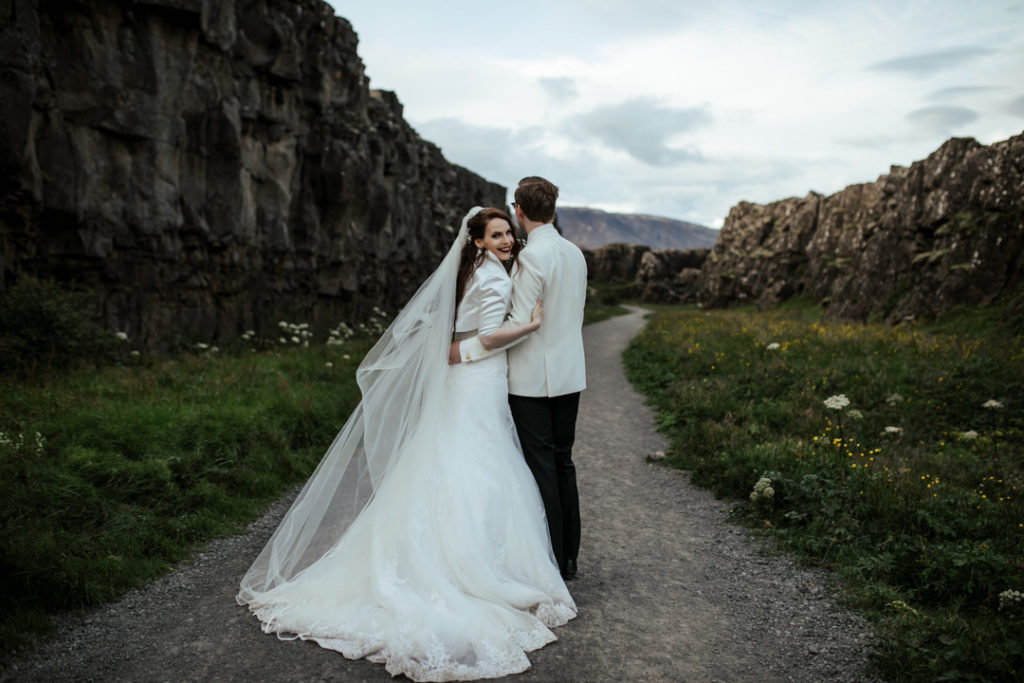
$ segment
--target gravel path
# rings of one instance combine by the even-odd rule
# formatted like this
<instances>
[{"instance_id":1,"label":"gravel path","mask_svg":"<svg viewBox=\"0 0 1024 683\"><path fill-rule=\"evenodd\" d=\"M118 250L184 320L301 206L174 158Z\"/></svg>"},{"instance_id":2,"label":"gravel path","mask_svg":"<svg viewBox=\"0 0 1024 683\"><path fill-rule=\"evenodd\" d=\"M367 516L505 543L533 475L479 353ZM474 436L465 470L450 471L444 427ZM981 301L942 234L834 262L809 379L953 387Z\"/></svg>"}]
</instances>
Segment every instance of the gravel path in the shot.
<instances>
[{"instance_id":1,"label":"gravel path","mask_svg":"<svg viewBox=\"0 0 1024 683\"><path fill-rule=\"evenodd\" d=\"M643 311L635 308L631 314L585 327L589 387L582 397L575 452L584 524L579 577L569 585L580 608L580 617L556 630L560 640L531 655L533 669L510 680L514 682L543 681L862 681L871 634L868 623L835 605L829 595L827 574L795 567L788 559L764 554L762 542L750 539L743 530L724 521L729 504L690 484L686 474L648 463L645 457L666 446L654 427L651 413L623 376L620 351L643 326ZM239 580L290 504L290 496L278 502L242 536L219 540L160 580L82 618L70 620L56 638L17 662L8 662L1 681L389 681L383 666L351 661L308 642L282 642L260 631L257 620L233 601Z\"/></svg>"}]
</instances>

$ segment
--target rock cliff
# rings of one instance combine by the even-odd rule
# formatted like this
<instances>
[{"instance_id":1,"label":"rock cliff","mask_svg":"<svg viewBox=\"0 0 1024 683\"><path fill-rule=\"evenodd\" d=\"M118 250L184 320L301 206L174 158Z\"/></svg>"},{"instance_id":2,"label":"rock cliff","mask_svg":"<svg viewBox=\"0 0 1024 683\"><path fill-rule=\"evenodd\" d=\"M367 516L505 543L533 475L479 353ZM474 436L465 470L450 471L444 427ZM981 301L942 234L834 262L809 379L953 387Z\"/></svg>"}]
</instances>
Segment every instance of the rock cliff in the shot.
<instances>
[{"instance_id":1,"label":"rock cliff","mask_svg":"<svg viewBox=\"0 0 1024 683\"><path fill-rule=\"evenodd\" d=\"M444 160L437 147L421 139L402 118L402 108L394 94L369 89L352 27L321 0L82 0L75 2L0 0L0 249L0 287L29 274L77 282L98 292L106 326L127 331L135 343L158 347L179 340L228 338L247 328L268 329L281 317L325 327L364 317L375 304L393 312L437 264L465 210L474 204L503 204L506 190Z\"/></svg>"},{"instance_id":2,"label":"rock cliff","mask_svg":"<svg viewBox=\"0 0 1024 683\"><path fill-rule=\"evenodd\" d=\"M828 316L864 320L874 316L894 322L913 317L933 317L958 305L983 304L1019 294L1024 286L1024 134L985 147L972 139L951 139L926 159L907 168L896 167L873 183L854 185L827 197L812 193L802 199L792 198L765 205L741 203L732 209L701 272L700 299L705 305L718 306L753 300L763 309L803 292L825 305Z\"/></svg>"},{"instance_id":3,"label":"rock cliff","mask_svg":"<svg viewBox=\"0 0 1024 683\"><path fill-rule=\"evenodd\" d=\"M648 303L682 303L694 300L698 290L700 269L709 254L709 249L652 249L646 246L630 244L609 244L594 250L582 249L587 262L589 280L618 286L621 294Z\"/></svg>"}]
</instances>

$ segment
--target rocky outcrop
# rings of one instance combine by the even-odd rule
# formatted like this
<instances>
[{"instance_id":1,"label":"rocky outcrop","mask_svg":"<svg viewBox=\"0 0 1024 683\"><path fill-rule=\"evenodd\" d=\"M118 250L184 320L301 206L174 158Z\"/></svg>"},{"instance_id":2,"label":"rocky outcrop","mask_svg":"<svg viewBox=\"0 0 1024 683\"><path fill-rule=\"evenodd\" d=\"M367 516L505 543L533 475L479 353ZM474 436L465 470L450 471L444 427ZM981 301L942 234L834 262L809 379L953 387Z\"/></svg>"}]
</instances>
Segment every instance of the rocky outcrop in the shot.
<instances>
[{"instance_id":1,"label":"rocky outcrop","mask_svg":"<svg viewBox=\"0 0 1024 683\"><path fill-rule=\"evenodd\" d=\"M622 287L624 294L648 303L681 303L693 300L696 294L700 269L709 253L709 249L650 249L649 247L629 244L612 244L593 250L583 249L587 263L589 280Z\"/></svg>"},{"instance_id":2,"label":"rocky outcrop","mask_svg":"<svg viewBox=\"0 0 1024 683\"><path fill-rule=\"evenodd\" d=\"M662 248L675 249L708 248L714 245L719 232L700 225L663 217L638 214L611 213L595 209L560 206L557 211L559 226L564 236L582 248L595 249L609 244L622 243L641 245L656 249Z\"/></svg>"},{"instance_id":3,"label":"rocky outcrop","mask_svg":"<svg viewBox=\"0 0 1024 683\"><path fill-rule=\"evenodd\" d=\"M705 305L718 306L753 300L764 309L795 295L806 294L825 305L828 316L864 320L874 316L894 321L915 317L932 317L959 305L983 304L1014 295L1024 287L1024 134L985 147L972 139L951 139L927 158L906 168L896 167L873 183L854 185L827 197L812 193L802 199L787 199L764 206L742 202L731 210L715 246L702 269L700 299Z\"/></svg>"},{"instance_id":4,"label":"rocky outcrop","mask_svg":"<svg viewBox=\"0 0 1024 683\"><path fill-rule=\"evenodd\" d=\"M321 0L165 0L52 2L0 1L0 268L5 286L28 274L86 285L100 296L104 324L148 345L232 336L247 328L270 328L282 317L323 327L364 317L375 304L392 311L406 300L448 247L464 210L475 204L502 204L505 190L445 161L437 147L421 139L402 118L402 107L392 93L369 90L352 27Z\"/></svg>"}]
</instances>

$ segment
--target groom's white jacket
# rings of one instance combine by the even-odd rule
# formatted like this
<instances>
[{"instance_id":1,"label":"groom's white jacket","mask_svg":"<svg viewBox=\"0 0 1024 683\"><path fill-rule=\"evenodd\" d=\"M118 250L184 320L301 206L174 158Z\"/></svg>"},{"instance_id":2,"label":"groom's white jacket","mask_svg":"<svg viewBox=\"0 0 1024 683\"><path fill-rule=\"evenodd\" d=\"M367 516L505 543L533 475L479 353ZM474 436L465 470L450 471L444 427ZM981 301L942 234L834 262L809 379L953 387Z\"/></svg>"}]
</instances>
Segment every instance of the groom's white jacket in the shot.
<instances>
[{"instance_id":1,"label":"groom's white jacket","mask_svg":"<svg viewBox=\"0 0 1024 683\"><path fill-rule=\"evenodd\" d=\"M587 287L587 270L585 258L579 248L561 236L550 223L534 228L528 235L528 242L518 256L519 272L513 277L512 308L507 324L521 325L528 322L536 301L541 299L544 309L543 323L538 330L518 340L508 347L509 394L532 397L553 397L581 391L586 387L585 363L582 336L582 326ZM480 343L478 336L460 343L460 354L463 362L478 361L502 349L485 350Z\"/></svg>"}]
</instances>

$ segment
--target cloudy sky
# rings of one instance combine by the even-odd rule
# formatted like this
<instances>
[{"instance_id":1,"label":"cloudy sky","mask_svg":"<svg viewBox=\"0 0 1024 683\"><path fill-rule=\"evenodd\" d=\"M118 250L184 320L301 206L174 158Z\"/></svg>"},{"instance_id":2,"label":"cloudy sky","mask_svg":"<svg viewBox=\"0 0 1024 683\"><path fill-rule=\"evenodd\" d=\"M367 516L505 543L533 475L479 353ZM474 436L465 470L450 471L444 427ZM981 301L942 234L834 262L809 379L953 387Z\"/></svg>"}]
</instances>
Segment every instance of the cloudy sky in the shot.
<instances>
[{"instance_id":1,"label":"cloudy sky","mask_svg":"<svg viewBox=\"0 0 1024 683\"><path fill-rule=\"evenodd\" d=\"M526 175L544 175L561 187L561 204L667 216L719 228L730 207L742 200L765 202L815 191L829 194L855 182L872 181L894 164L907 165L928 155L950 136L969 136L987 144L1024 131L1024 0L761 0L521 0L515 3L403 0L332 0L337 13L353 23L371 87L395 91L405 107L405 117L423 137L438 144L447 158L507 187Z\"/></svg>"}]
</instances>

